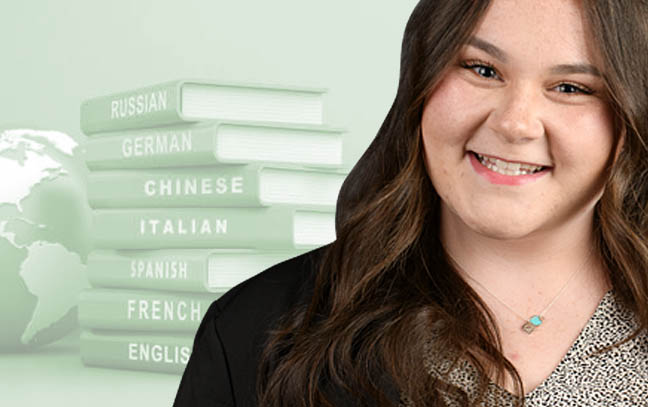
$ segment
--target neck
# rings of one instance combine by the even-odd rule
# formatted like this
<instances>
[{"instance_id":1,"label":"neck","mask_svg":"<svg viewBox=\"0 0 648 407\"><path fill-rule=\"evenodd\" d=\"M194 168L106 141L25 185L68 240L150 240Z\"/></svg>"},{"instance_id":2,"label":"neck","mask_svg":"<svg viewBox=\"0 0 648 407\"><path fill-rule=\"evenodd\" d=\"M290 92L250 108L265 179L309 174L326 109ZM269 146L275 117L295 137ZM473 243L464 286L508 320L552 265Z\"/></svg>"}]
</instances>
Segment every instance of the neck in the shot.
<instances>
[{"instance_id":1,"label":"neck","mask_svg":"<svg viewBox=\"0 0 648 407\"><path fill-rule=\"evenodd\" d=\"M608 283L602 262L594 247L593 212L580 218L550 230L536 231L532 234L514 238L494 238L475 232L456 217L442 211L441 228L441 238L446 250L459 267L461 273L465 273L497 294L515 293L532 289L541 297L555 293L574 275L569 284L575 287L590 284L585 290L607 290ZM520 286L528 289L520 290Z\"/></svg>"}]
</instances>

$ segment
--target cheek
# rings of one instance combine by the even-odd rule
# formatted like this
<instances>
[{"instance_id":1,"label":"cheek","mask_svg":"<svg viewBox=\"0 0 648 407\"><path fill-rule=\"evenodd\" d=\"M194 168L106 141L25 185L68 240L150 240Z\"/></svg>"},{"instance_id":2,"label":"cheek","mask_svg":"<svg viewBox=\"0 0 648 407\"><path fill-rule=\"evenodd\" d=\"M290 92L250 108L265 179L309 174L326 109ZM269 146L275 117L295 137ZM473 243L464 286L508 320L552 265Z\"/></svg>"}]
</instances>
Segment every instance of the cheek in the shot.
<instances>
[{"instance_id":1,"label":"cheek","mask_svg":"<svg viewBox=\"0 0 648 407\"><path fill-rule=\"evenodd\" d=\"M421 133L426 169L432 183L442 199L446 199L448 194L452 192L454 183L463 175L462 159L464 160L466 142L474 132L474 125L477 121L473 116L477 115L474 98L470 97L470 92L466 83L455 75L448 74L439 84L426 100L421 119Z\"/></svg>"},{"instance_id":2,"label":"cheek","mask_svg":"<svg viewBox=\"0 0 648 407\"><path fill-rule=\"evenodd\" d=\"M603 158L610 159L615 142L614 116L610 107L606 104L600 107L593 115L588 116L588 120L585 120L582 127L584 128L584 133L590 135L590 141L594 146L598 146L597 150Z\"/></svg>"},{"instance_id":3,"label":"cheek","mask_svg":"<svg viewBox=\"0 0 648 407\"><path fill-rule=\"evenodd\" d=\"M461 142L466 136L466 129L470 128L476 114L480 109L476 104L476 98L471 95L471 91L467 83L455 74L448 74L428 97L423 111L421 123L423 139L430 145L434 143L452 144Z\"/></svg>"},{"instance_id":4,"label":"cheek","mask_svg":"<svg viewBox=\"0 0 648 407\"><path fill-rule=\"evenodd\" d=\"M565 121L565 137L561 137L562 142L558 143L556 150L562 153L563 161L577 167L582 171L599 174L613 160L615 139L613 114L610 109L604 105L599 108L590 110L585 114L572 114Z\"/></svg>"}]
</instances>

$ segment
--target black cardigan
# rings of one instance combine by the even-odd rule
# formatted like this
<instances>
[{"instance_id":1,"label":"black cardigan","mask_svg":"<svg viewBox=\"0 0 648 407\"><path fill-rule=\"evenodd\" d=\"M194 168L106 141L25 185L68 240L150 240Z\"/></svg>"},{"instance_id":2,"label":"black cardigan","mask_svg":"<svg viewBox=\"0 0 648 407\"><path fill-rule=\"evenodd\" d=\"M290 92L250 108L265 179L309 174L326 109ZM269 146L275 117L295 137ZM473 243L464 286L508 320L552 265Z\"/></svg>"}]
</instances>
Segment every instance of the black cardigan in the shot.
<instances>
[{"instance_id":1,"label":"black cardigan","mask_svg":"<svg viewBox=\"0 0 648 407\"><path fill-rule=\"evenodd\" d=\"M207 406L250 407L257 406L255 397L256 373L267 330L273 328L278 317L287 311L299 301L307 300L312 295L314 278L317 271L317 258L321 255L323 247L278 264L236 286L212 303L205 315L196 334L192 353L182 378L174 403L175 407L198 407ZM358 404L339 391L326 392L334 396L335 406L354 406ZM385 383L397 405L399 398L389 384Z\"/></svg>"}]
</instances>

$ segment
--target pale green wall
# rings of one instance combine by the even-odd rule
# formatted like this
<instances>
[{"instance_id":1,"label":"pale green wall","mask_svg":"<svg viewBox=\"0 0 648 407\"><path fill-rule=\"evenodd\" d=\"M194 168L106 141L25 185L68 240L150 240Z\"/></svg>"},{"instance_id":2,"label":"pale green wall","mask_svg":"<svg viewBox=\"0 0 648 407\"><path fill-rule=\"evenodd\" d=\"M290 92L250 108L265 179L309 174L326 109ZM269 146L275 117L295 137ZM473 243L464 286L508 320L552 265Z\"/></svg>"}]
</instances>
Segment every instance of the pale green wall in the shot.
<instances>
[{"instance_id":1,"label":"pale green wall","mask_svg":"<svg viewBox=\"0 0 648 407\"><path fill-rule=\"evenodd\" d=\"M183 77L218 79L241 82L268 82L328 88L327 123L349 129L345 146L345 162L352 166L374 136L392 102L396 90L401 37L407 18L416 3L412 0L377 1L373 0L265 0L157 1L149 0L73 1L18 0L3 2L0 8L0 45L2 72L0 76L0 126L63 130L80 141L79 104L85 98ZM78 353L78 338L72 337L31 354L0 354L0 405L97 406L155 406L170 405L180 377L152 373L83 368Z\"/></svg>"},{"instance_id":2,"label":"pale green wall","mask_svg":"<svg viewBox=\"0 0 648 407\"><path fill-rule=\"evenodd\" d=\"M79 138L78 109L80 101L89 97L182 77L293 84L328 88L327 122L348 129L345 157L347 164L353 164L374 136L392 102L396 90L401 37L407 18L417 1L333 0L319 1L297 0L254 0L156 1L152 0L70 1L21 0L3 2L0 29L2 60L0 124L56 129Z\"/></svg>"}]
</instances>

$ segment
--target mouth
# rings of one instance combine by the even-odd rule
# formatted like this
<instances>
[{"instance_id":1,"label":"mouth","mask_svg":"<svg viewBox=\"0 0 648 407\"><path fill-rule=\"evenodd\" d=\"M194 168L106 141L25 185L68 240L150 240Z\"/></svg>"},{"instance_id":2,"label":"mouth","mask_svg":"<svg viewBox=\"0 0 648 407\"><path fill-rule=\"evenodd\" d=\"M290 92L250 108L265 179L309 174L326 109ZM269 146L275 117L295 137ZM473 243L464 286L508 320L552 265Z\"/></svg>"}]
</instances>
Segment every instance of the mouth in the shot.
<instances>
[{"instance_id":1,"label":"mouth","mask_svg":"<svg viewBox=\"0 0 648 407\"><path fill-rule=\"evenodd\" d=\"M519 176L535 174L545 171L552 167L529 163L502 160L502 159L480 154L473 151L469 151L477 160L480 164L492 171L499 174L509 176Z\"/></svg>"},{"instance_id":2,"label":"mouth","mask_svg":"<svg viewBox=\"0 0 648 407\"><path fill-rule=\"evenodd\" d=\"M476 173L480 175L492 184L512 186L518 186L537 181L550 173L553 167L537 164L525 162L515 162L504 160L498 158L477 153L473 151L469 151L468 157L471 164Z\"/></svg>"}]
</instances>

